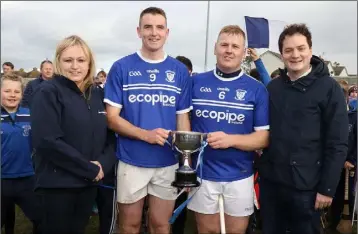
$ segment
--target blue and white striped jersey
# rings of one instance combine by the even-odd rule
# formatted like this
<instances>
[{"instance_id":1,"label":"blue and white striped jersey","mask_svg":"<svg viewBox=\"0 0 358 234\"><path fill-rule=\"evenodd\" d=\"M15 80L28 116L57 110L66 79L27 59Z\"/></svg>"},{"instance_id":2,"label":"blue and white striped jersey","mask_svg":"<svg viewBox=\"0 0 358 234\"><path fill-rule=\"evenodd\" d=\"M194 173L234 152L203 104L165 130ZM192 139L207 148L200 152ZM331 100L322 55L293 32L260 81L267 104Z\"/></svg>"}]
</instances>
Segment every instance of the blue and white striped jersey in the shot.
<instances>
[{"instance_id":1,"label":"blue and white striped jersey","mask_svg":"<svg viewBox=\"0 0 358 234\"><path fill-rule=\"evenodd\" d=\"M184 64L169 56L160 61L150 61L144 58L137 52L121 59L115 62L109 72L105 88L105 97L104 102L115 107L121 108L120 116L136 126L144 129L151 130L157 128L163 128L169 130L176 130L176 115L189 112L192 108L191 99L191 93L192 83L187 69ZM118 159L129 164L142 167L151 167L153 168L174 165L177 161L170 146L153 145L143 142L118 135L117 154Z\"/></svg>"},{"instance_id":2,"label":"blue and white striped jersey","mask_svg":"<svg viewBox=\"0 0 358 234\"><path fill-rule=\"evenodd\" d=\"M249 134L257 130L269 130L268 93L264 85L253 78L241 72L236 77L228 78L224 78L217 74L218 72L215 70L193 76L193 103L192 126L193 131L208 133L218 131L222 131L228 134ZM233 148L223 149L212 149L209 145L205 149L203 157L203 179L214 181L232 181L247 178L253 174L253 152L248 152Z\"/></svg>"}]
</instances>

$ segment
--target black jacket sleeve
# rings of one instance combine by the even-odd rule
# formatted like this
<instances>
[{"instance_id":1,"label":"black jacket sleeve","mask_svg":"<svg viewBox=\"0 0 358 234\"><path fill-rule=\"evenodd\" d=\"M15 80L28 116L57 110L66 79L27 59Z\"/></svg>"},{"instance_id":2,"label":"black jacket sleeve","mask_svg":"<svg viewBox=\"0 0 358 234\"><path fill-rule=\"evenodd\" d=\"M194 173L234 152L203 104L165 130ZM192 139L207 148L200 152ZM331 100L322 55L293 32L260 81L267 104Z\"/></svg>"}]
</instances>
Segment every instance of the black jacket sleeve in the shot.
<instances>
[{"instance_id":1,"label":"black jacket sleeve","mask_svg":"<svg viewBox=\"0 0 358 234\"><path fill-rule=\"evenodd\" d=\"M33 97L31 108L31 115L33 143L34 148L38 151L48 152L41 156L50 161L57 166L80 177L91 180L95 179L99 172L100 168L96 165L88 161L82 156L80 152L63 140L64 134L61 128L61 117L62 107L57 97L57 90L53 85L49 84L41 87L42 88L37 89Z\"/></svg>"},{"instance_id":2,"label":"black jacket sleeve","mask_svg":"<svg viewBox=\"0 0 358 234\"><path fill-rule=\"evenodd\" d=\"M108 129L107 128L106 144L102 153L98 160L102 166L103 171L105 175L112 170L112 168L115 164L117 160L115 153L116 147L116 138L115 134L112 130Z\"/></svg>"},{"instance_id":3,"label":"black jacket sleeve","mask_svg":"<svg viewBox=\"0 0 358 234\"><path fill-rule=\"evenodd\" d=\"M321 178L318 187L318 193L331 197L333 197L340 178L341 172L347 155L348 147L348 120L347 107L343 92L338 83L334 81L330 92L327 98L328 99L323 108L322 112L323 142L324 146L323 151L323 160Z\"/></svg>"},{"instance_id":4,"label":"black jacket sleeve","mask_svg":"<svg viewBox=\"0 0 358 234\"><path fill-rule=\"evenodd\" d=\"M30 81L27 85L25 89L21 103L21 106L25 107L29 107L30 103L30 99L33 92L33 81Z\"/></svg>"}]
</instances>

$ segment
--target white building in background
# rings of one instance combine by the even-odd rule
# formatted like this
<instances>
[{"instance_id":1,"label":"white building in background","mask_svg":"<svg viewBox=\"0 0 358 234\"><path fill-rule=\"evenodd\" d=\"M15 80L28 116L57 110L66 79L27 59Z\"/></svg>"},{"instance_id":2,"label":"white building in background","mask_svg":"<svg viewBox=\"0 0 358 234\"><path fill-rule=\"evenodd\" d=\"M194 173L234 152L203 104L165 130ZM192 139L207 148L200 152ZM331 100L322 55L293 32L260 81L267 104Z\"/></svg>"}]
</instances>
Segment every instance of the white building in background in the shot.
<instances>
[{"instance_id":1,"label":"white building in background","mask_svg":"<svg viewBox=\"0 0 358 234\"><path fill-rule=\"evenodd\" d=\"M355 74L348 74L348 72L345 66L342 66L338 64L334 64L330 61L325 61L324 59L324 61L328 68L330 75L337 80L343 79L348 81L351 84L356 84L357 82L357 75ZM273 51L268 50L263 53L260 56L265 67L269 74L270 74L274 71L279 68L283 69L284 68L284 64L281 58L281 55L278 53L273 52ZM255 66L254 62L251 62L251 69L255 68Z\"/></svg>"},{"instance_id":2,"label":"white building in background","mask_svg":"<svg viewBox=\"0 0 358 234\"><path fill-rule=\"evenodd\" d=\"M326 66L327 65L329 72L331 76L334 76L334 69L332 64L331 61L325 61Z\"/></svg>"},{"instance_id":3,"label":"white building in background","mask_svg":"<svg viewBox=\"0 0 358 234\"><path fill-rule=\"evenodd\" d=\"M277 53L268 50L262 54L261 55L260 57L269 75L274 71L279 68L283 69L284 68L284 64L281 58L281 55ZM255 65L253 61L251 64L251 69L255 68Z\"/></svg>"},{"instance_id":4,"label":"white building in background","mask_svg":"<svg viewBox=\"0 0 358 234\"><path fill-rule=\"evenodd\" d=\"M334 72L334 76L339 77L348 77L349 75L345 66L334 66L333 68Z\"/></svg>"}]
</instances>

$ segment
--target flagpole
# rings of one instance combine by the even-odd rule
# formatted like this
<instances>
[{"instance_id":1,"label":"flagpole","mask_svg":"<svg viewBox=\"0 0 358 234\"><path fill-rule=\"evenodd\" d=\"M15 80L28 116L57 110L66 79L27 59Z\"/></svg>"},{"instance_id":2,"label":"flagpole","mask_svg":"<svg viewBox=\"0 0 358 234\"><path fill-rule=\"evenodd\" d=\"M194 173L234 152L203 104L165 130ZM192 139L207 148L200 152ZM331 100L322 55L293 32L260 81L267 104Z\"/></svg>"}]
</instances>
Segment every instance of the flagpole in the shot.
<instances>
[{"instance_id":1,"label":"flagpole","mask_svg":"<svg viewBox=\"0 0 358 234\"><path fill-rule=\"evenodd\" d=\"M208 1L207 8L207 15L206 32L206 39L205 50L205 54L204 71L206 72L208 68L207 67L207 63L208 49L209 33L209 26L210 10L210 1Z\"/></svg>"}]
</instances>

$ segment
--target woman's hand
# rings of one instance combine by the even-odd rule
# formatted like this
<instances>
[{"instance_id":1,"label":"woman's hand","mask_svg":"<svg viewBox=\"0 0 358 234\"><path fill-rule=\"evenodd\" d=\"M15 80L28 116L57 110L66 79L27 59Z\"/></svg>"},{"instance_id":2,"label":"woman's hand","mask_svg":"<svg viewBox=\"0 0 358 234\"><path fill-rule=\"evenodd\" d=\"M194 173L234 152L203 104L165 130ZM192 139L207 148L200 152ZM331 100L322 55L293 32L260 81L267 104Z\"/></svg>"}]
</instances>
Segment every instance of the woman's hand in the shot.
<instances>
[{"instance_id":1,"label":"woman's hand","mask_svg":"<svg viewBox=\"0 0 358 234\"><path fill-rule=\"evenodd\" d=\"M103 170L101 164L97 161L89 161L92 163L96 165L100 168L100 170L98 174L94 180L94 181L98 182L99 180L103 179L104 175Z\"/></svg>"}]
</instances>

